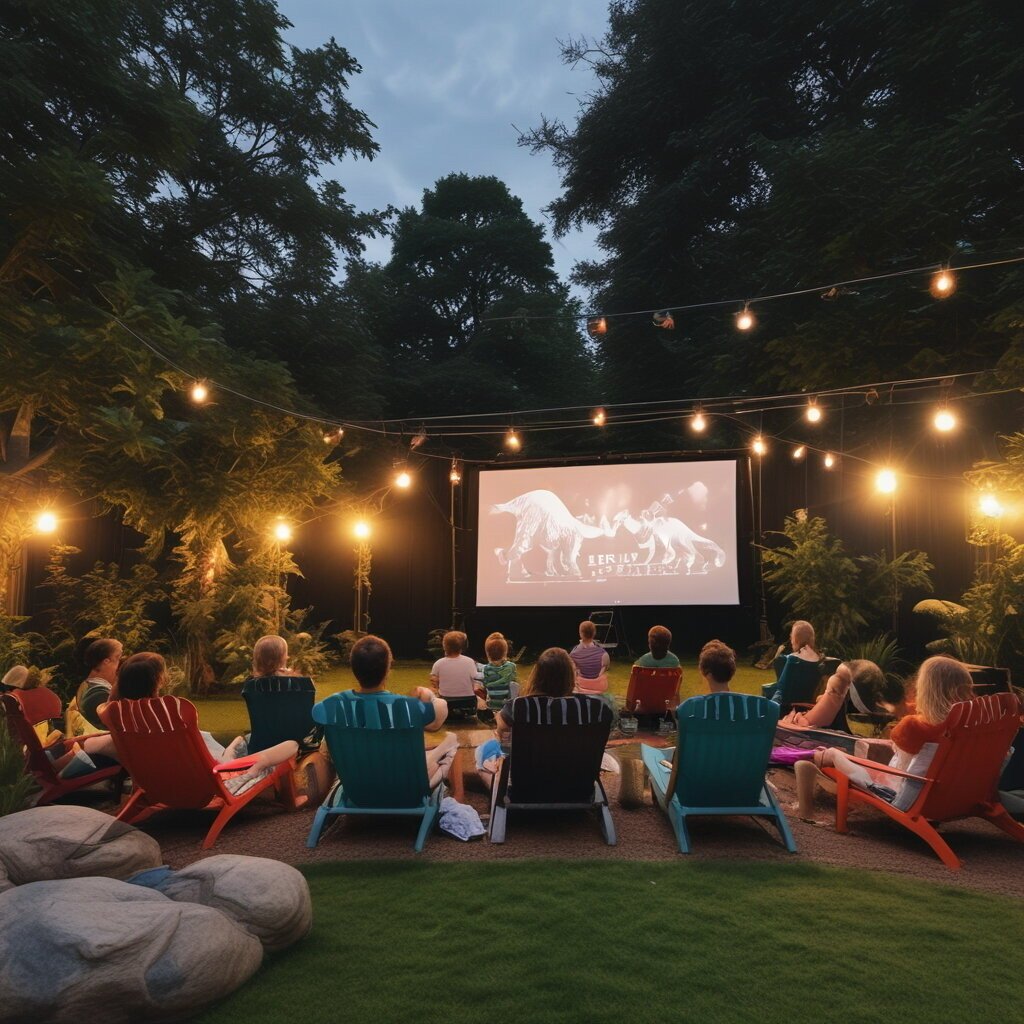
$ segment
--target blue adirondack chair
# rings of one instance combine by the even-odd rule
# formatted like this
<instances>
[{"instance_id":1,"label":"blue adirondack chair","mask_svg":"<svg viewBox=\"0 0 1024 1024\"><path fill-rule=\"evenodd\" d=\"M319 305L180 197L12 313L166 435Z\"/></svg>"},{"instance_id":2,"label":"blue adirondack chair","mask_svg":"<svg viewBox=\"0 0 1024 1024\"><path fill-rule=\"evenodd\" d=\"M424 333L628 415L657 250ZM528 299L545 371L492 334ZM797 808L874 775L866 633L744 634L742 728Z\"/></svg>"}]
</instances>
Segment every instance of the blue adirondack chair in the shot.
<instances>
[{"instance_id":1,"label":"blue adirondack chair","mask_svg":"<svg viewBox=\"0 0 1024 1024\"><path fill-rule=\"evenodd\" d=\"M357 697L350 692L335 693L313 707L313 720L324 727L326 739L339 780L316 813L307 842L309 848L315 847L329 816L347 814L370 815L405 815L422 818L414 848L421 852L427 836L437 817L442 795L443 783L431 789L427 774L422 725L411 716L412 699L402 699L389 704Z\"/></svg>"},{"instance_id":2,"label":"blue adirondack chair","mask_svg":"<svg viewBox=\"0 0 1024 1024\"><path fill-rule=\"evenodd\" d=\"M692 815L747 815L771 818L778 829L787 850L795 853L796 847L786 819L774 795L765 782L765 773L779 712L778 705L764 698L736 693L718 693L705 698L691 698L677 707L678 743L675 755L678 768L673 791L669 792L671 770L660 763L666 751L644 744L641 748L642 759L651 781L653 798L668 814L682 853L691 852L685 818Z\"/></svg>"}]
</instances>

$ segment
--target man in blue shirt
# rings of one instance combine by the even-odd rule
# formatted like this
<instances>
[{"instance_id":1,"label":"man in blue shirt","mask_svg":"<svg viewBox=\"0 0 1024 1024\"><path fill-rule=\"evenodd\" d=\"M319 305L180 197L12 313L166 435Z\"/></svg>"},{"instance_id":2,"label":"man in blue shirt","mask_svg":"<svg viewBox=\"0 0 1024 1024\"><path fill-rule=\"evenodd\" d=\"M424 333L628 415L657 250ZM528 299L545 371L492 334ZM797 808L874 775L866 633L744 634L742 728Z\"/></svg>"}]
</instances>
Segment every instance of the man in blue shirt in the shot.
<instances>
[{"instance_id":1,"label":"man in blue shirt","mask_svg":"<svg viewBox=\"0 0 1024 1024\"><path fill-rule=\"evenodd\" d=\"M393 661L391 649L381 637L369 635L359 639L353 646L351 653L351 668L359 685L351 693L356 697L388 704L406 703L412 722L420 722L426 732L433 732L441 729L447 717L448 709L446 701L436 695L427 687L417 687L414 697L393 694L385 688ZM432 788L447 776L458 748L458 736L451 732L445 734L441 742L425 751L428 777Z\"/></svg>"}]
</instances>

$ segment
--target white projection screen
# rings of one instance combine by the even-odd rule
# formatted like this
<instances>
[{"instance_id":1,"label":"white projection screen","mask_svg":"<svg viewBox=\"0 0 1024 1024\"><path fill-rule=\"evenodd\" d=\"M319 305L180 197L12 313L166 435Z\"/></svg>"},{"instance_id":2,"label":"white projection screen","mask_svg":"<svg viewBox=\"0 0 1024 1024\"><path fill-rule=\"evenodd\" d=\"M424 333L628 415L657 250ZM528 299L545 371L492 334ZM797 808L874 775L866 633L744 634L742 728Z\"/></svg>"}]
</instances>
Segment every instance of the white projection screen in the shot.
<instances>
[{"instance_id":1,"label":"white projection screen","mask_svg":"<svg viewBox=\"0 0 1024 1024\"><path fill-rule=\"evenodd\" d=\"M479 476L477 606L518 606L723 605L738 604L736 497L736 460L719 460L482 471Z\"/></svg>"}]
</instances>

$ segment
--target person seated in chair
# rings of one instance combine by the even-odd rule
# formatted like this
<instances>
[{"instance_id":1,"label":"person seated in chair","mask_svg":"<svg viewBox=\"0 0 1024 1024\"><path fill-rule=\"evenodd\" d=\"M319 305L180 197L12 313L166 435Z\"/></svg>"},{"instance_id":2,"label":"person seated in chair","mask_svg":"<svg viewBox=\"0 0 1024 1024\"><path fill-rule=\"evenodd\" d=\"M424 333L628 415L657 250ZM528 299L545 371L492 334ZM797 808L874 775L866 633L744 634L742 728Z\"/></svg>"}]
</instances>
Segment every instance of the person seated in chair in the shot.
<instances>
[{"instance_id":1,"label":"person seated in chair","mask_svg":"<svg viewBox=\"0 0 1024 1024\"><path fill-rule=\"evenodd\" d=\"M576 666L568 653L563 648L547 648L538 658L524 687L520 692L520 697L565 698L572 695L577 686ZM514 719L512 698L501 709L496 718L496 729L499 739L506 746L512 731Z\"/></svg>"},{"instance_id":2,"label":"person seated in chair","mask_svg":"<svg viewBox=\"0 0 1024 1024\"><path fill-rule=\"evenodd\" d=\"M680 666L679 658L669 650L672 640L672 633L668 628L660 625L651 626L648 634L649 652L642 655L634 662L634 667L651 668L676 668Z\"/></svg>"},{"instance_id":3,"label":"person seated in chair","mask_svg":"<svg viewBox=\"0 0 1024 1024\"><path fill-rule=\"evenodd\" d=\"M476 662L464 654L468 641L466 634L459 631L448 631L442 638L444 656L436 661L430 670L430 684L436 688L440 698L474 698L478 709L486 709L486 702L478 695L477 688L480 677Z\"/></svg>"},{"instance_id":4,"label":"person seated in chair","mask_svg":"<svg viewBox=\"0 0 1024 1024\"><path fill-rule=\"evenodd\" d=\"M252 662L252 678L258 678L280 676L302 677L301 673L289 667L287 663L289 655L287 643L280 635L266 635L257 640L253 647Z\"/></svg>"},{"instance_id":5,"label":"person seated in chair","mask_svg":"<svg viewBox=\"0 0 1024 1024\"><path fill-rule=\"evenodd\" d=\"M163 656L152 652L142 652L131 656L121 664L108 702L99 708L99 717L104 720L107 708L115 702L159 697L168 680L167 668ZM295 756L298 750L298 744L289 740L254 754L256 760L245 772L224 782L234 791L238 791L248 780L262 777L273 767ZM225 748L210 733L201 730L201 734L212 757L218 763L228 763L246 754L244 737L238 736ZM116 760L118 752L110 735L84 740L85 752L91 756L95 752Z\"/></svg>"},{"instance_id":6,"label":"person seated in chair","mask_svg":"<svg viewBox=\"0 0 1024 1024\"><path fill-rule=\"evenodd\" d=\"M70 736L80 736L92 732L105 731L98 714L99 707L108 701L123 653L121 642L111 638L98 638L88 644L82 656L87 672L87 677L78 688L66 711L66 733Z\"/></svg>"},{"instance_id":7,"label":"person seated in chair","mask_svg":"<svg viewBox=\"0 0 1024 1024\"><path fill-rule=\"evenodd\" d=\"M803 711L793 710L781 718L779 724L810 728L830 728L846 704L851 685L867 706L874 707L885 684L885 678L880 668L873 662L862 659L855 659L840 665L827 682L825 690L816 700L812 708Z\"/></svg>"},{"instance_id":8,"label":"person seated in chair","mask_svg":"<svg viewBox=\"0 0 1024 1024\"><path fill-rule=\"evenodd\" d=\"M374 635L361 637L353 646L350 655L351 669L359 685L351 693L361 699L379 701L386 704L405 702L409 705L411 720L420 722L425 732L440 731L447 718L448 708L446 701L427 687L417 687L413 698L392 693L385 687L393 664L392 652L386 641ZM428 778L431 788L447 777L458 749L458 739L455 733L447 732L439 744L425 749ZM472 659L465 658L475 667ZM446 642L450 633L444 637Z\"/></svg>"},{"instance_id":9,"label":"person seated in chair","mask_svg":"<svg viewBox=\"0 0 1024 1024\"><path fill-rule=\"evenodd\" d=\"M579 642L569 654L577 675L576 690L583 694L599 695L606 692L608 688L607 674L610 663L609 655L606 650L595 642L596 624L588 619L579 624Z\"/></svg>"}]
</instances>

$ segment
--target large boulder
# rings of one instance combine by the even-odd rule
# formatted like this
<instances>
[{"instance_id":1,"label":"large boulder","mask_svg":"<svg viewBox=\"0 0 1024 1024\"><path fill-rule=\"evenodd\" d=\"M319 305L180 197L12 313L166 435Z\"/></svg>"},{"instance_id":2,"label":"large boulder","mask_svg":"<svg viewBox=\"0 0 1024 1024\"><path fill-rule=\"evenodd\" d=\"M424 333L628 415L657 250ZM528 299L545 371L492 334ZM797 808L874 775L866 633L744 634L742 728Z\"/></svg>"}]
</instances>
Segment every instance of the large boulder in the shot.
<instances>
[{"instance_id":1,"label":"large boulder","mask_svg":"<svg viewBox=\"0 0 1024 1024\"><path fill-rule=\"evenodd\" d=\"M308 885L301 873L289 865L269 859L235 855L218 855L201 860L183 869L171 872L154 882L157 890L175 901L203 904L222 912L259 940L267 950L279 950L289 946L309 932L312 924L312 907Z\"/></svg>"},{"instance_id":2,"label":"large boulder","mask_svg":"<svg viewBox=\"0 0 1024 1024\"><path fill-rule=\"evenodd\" d=\"M94 877L28 883L0 894L0 1024L72 1024L93 1020L109 1024L127 1024L132 1021L162 1022L183 1019L235 990L256 972L263 960L261 942L218 910L197 904L176 902L154 890L111 879Z\"/></svg>"},{"instance_id":3,"label":"large boulder","mask_svg":"<svg viewBox=\"0 0 1024 1024\"><path fill-rule=\"evenodd\" d=\"M0 891L35 881L100 876L125 880L137 872L160 865L163 857L156 839L93 808L73 806L48 806L34 808L0 818Z\"/></svg>"}]
</instances>

